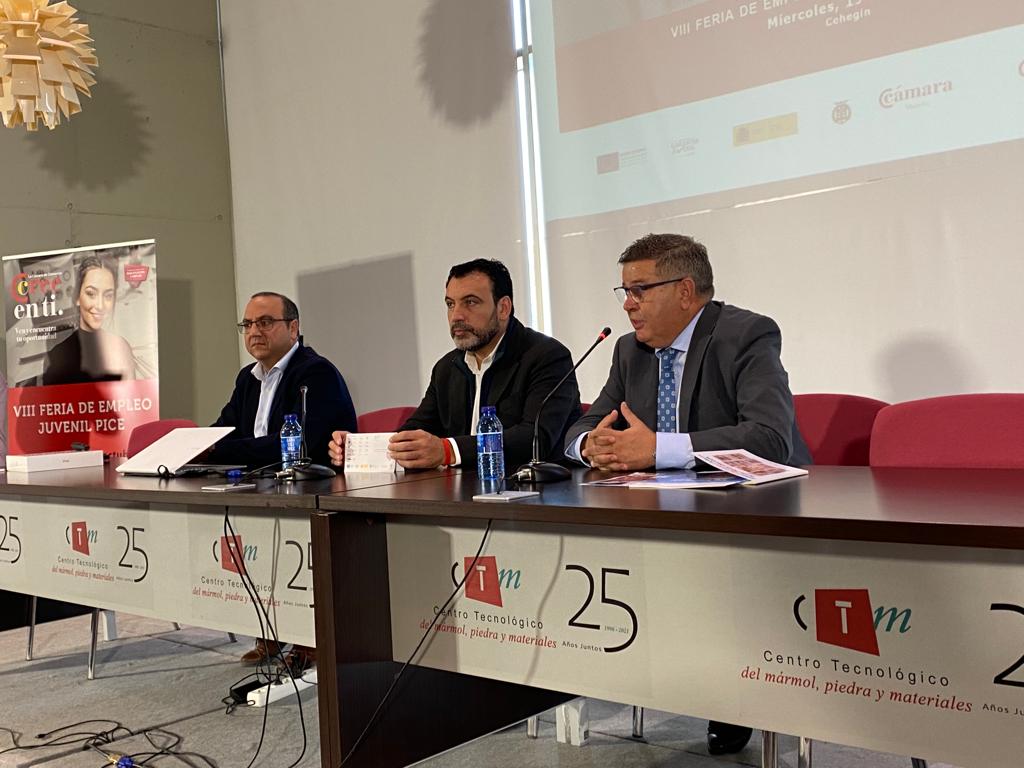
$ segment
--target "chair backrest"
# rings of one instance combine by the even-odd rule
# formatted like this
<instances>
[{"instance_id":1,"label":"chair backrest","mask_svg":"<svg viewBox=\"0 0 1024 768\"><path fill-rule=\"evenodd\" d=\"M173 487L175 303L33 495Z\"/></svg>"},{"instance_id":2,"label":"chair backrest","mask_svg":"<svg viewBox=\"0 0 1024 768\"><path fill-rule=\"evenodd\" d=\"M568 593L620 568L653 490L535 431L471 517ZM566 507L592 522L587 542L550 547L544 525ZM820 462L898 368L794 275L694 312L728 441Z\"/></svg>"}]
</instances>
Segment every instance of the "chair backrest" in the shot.
<instances>
[{"instance_id":1,"label":"chair backrest","mask_svg":"<svg viewBox=\"0 0 1024 768\"><path fill-rule=\"evenodd\" d=\"M357 421L359 432L396 432L417 409L413 406L399 406L372 411L358 416Z\"/></svg>"},{"instance_id":2,"label":"chair backrest","mask_svg":"<svg viewBox=\"0 0 1024 768\"><path fill-rule=\"evenodd\" d=\"M194 421L183 419L164 419L142 424L134 427L130 435L127 450L127 457L132 457L174 429L182 427L196 427L197 425Z\"/></svg>"},{"instance_id":3,"label":"chair backrest","mask_svg":"<svg viewBox=\"0 0 1024 768\"><path fill-rule=\"evenodd\" d=\"M1006 394L969 394L930 398L891 405L879 412L872 434L870 464L877 467L990 468L1024 468L1024 393Z\"/></svg>"},{"instance_id":4,"label":"chair backrest","mask_svg":"<svg viewBox=\"0 0 1024 768\"><path fill-rule=\"evenodd\" d=\"M841 394L803 394L793 396L797 423L816 465L843 465L866 466L869 462L872 429L878 412L887 406L885 402L861 396Z\"/></svg>"}]
</instances>

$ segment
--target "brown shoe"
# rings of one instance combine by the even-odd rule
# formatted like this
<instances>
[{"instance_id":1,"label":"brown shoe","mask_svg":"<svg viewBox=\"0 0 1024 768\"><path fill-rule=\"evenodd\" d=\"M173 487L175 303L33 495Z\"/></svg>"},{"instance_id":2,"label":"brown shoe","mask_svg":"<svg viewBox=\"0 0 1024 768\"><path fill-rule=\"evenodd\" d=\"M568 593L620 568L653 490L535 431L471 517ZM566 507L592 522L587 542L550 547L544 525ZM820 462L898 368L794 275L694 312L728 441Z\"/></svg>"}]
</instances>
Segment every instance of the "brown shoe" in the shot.
<instances>
[{"instance_id":1,"label":"brown shoe","mask_svg":"<svg viewBox=\"0 0 1024 768\"><path fill-rule=\"evenodd\" d=\"M261 639L257 639L254 648L248 651L240 657L240 662L245 666L255 666L267 662L273 657L280 653L280 647L276 642Z\"/></svg>"},{"instance_id":2,"label":"brown shoe","mask_svg":"<svg viewBox=\"0 0 1024 768\"><path fill-rule=\"evenodd\" d=\"M315 666L316 662L316 654L315 649L303 646L295 645L285 656L285 662L290 670L293 677L298 677L304 674L308 670ZM279 668L283 674L287 674L282 666L279 662Z\"/></svg>"}]
</instances>

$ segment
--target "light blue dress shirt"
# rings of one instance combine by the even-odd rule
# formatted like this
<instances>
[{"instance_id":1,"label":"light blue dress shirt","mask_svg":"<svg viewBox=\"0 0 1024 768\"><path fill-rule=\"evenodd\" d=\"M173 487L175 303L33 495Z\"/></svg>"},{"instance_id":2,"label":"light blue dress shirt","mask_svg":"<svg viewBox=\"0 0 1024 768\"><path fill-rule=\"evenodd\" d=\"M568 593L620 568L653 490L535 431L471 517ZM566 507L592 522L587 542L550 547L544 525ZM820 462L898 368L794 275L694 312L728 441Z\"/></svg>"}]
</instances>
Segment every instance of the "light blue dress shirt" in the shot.
<instances>
[{"instance_id":1,"label":"light blue dress shirt","mask_svg":"<svg viewBox=\"0 0 1024 768\"><path fill-rule=\"evenodd\" d=\"M669 433L657 432L656 437L655 469L692 468L695 463L691 439L689 433ZM679 351L673 364L673 369L676 388L677 410L682 377L688 348L691 342L695 326L703 311L703 306L672 343L670 347ZM581 456L581 444L590 432L584 432L566 451L566 456L585 464L589 463Z\"/></svg>"}]
</instances>

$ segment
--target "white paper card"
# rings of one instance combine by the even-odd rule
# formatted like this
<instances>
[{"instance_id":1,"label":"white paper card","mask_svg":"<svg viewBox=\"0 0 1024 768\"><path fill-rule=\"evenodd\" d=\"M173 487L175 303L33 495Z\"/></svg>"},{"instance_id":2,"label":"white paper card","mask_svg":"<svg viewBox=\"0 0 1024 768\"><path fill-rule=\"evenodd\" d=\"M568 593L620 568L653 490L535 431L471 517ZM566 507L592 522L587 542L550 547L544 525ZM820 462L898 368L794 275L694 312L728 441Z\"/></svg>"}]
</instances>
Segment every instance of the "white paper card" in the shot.
<instances>
[{"instance_id":1,"label":"white paper card","mask_svg":"<svg viewBox=\"0 0 1024 768\"><path fill-rule=\"evenodd\" d=\"M480 502L489 502L506 503L520 500L532 497L540 496L540 491L512 491L506 490L501 492L476 494L472 498L473 501Z\"/></svg>"},{"instance_id":2,"label":"white paper card","mask_svg":"<svg viewBox=\"0 0 1024 768\"><path fill-rule=\"evenodd\" d=\"M349 433L346 438L344 470L346 474L353 472L387 473L404 472L403 468L393 459L388 456L388 449L389 439L395 433Z\"/></svg>"}]
</instances>

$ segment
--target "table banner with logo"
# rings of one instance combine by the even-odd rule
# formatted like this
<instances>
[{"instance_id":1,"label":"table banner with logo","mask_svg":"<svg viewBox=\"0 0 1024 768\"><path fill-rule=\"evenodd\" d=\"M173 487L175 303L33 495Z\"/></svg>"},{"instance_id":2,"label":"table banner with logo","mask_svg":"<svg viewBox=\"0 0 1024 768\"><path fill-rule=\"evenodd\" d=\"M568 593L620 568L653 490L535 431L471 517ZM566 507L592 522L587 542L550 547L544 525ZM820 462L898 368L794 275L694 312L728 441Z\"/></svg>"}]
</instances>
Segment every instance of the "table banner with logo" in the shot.
<instances>
[{"instance_id":1,"label":"table banner with logo","mask_svg":"<svg viewBox=\"0 0 1024 768\"><path fill-rule=\"evenodd\" d=\"M1024 570L1019 552L1010 551L749 536L545 527L532 533L528 525L495 523L487 544L456 599L436 626L421 661L423 665L885 751L968 765L1019 766L1024 749ZM483 529L475 526L456 527L394 522L387 524L394 658L403 662L474 559Z\"/></svg>"},{"instance_id":2,"label":"table banner with logo","mask_svg":"<svg viewBox=\"0 0 1024 768\"><path fill-rule=\"evenodd\" d=\"M198 626L256 636L261 634L254 605L239 574L248 573L282 641L314 645L309 511L247 513L243 508L231 508L229 519L234 532L224 535L224 507L102 502L68 504L66 499L41 499L37 497L7 497L0 502L0 588Z\"/></svg>"},{"instance_id":3,"label":"table banner with logo","mask_svg":"<svg viewBox=\"0 0 1024 768\"><path fill-rule=\"evenodd\" d=\"M124 455L131 430L137 425L159 419L156 249L154 240L131 242L4 257L8 391L7 409L9 453L20 454L71 449L74 442L107 452Z\"/></svg>"}]
</instances>

